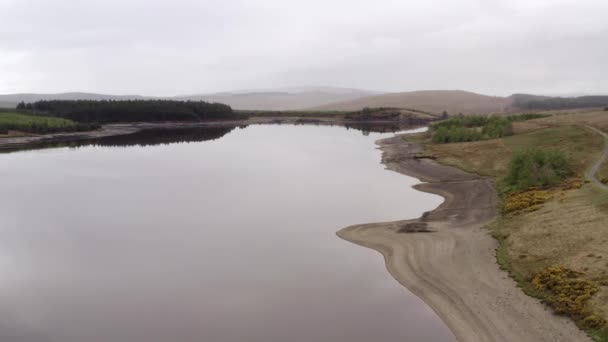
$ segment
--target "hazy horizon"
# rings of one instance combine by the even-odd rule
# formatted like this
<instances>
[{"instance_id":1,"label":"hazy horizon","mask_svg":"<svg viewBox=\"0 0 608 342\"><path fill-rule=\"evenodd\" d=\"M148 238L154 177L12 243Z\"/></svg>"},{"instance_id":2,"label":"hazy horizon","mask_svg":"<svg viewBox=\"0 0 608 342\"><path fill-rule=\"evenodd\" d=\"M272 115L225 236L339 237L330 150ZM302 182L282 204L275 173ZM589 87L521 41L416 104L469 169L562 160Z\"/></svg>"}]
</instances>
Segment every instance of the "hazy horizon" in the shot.
<instances>
[{"instance_id":1,"label":"hazy horizon","mask_svg":"<svg viewBox=\"0 0 608 342\"><path fill-rule=\"evenodd\" d=\"M30 92L0 93L0 96L7 95L18 95L23 94L44 95L67 94L90 94L94 95L134 97L139 96L146 98L174 98L201 96L208 96L239 95L257 93L266 93L279 92L296 94L304 92L312 92L316 90L294 91L287 91L291 88L316 88L321 89L325 88L346 89L350 89L357 91L369 92L371 95L360 95L363 96L371 96L385 94L430 91L461 91L475 93L482 95L501 97L507 97L517 94L526 94L542 96L567 97L592 96L596 95L600 96L608 96L608 91L604 92L576 92L560 93L538 92L532 92L528 93L519 91L514 91L503 94L492 94L464 89L415 89L399 91L390 91L363 89L348 87L343 87L321 86L316 87L312 86L307 86L301 87L291 86L289 87L249 89L233 89L210 92L189 93L152 95L139 92L125 93L111 92L100 92L76 90L69 91L47 92Z\"/></svg>"},{"instance_id":2,"label":"hazy horizon","mask_svg":"<svg viewBox=\"0 0 608 342\"><path fill-rule=\"evenodd\" d=\"M368 4L359 4L344 0L327 1L229 0L221 2L185 0L166 2L137 0L96 2L24 0L0 0L0 14L3 24L0 35L0 94L84 92L123 95L166 96L215 93L245 89L271 89L306 85L354 88L385 92L446 89L456 89L497 96L508 96L515 92L553 95L608 94L608 48L605 43L608 36L608 3L599 0L467 1L403 1L383 0Z\"/></svg>"}]
</instances>

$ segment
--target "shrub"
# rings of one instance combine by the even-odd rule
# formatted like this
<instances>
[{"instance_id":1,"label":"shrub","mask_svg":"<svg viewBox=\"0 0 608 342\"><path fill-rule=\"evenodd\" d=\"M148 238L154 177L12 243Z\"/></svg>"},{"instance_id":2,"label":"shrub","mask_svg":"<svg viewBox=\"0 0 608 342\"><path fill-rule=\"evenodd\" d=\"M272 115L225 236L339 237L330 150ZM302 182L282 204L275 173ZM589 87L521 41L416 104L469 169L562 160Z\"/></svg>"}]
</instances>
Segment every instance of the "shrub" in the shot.
<instances>
[{"instance_id":1,"label":"shrub","mask_svg":"<svg viewBox=\"0 0 608 342\"><path fill-rule=\"evenodd\" d=\"M506 136L512 135L513 133L511 121L509 119L500 117L495 117L487 121L482 130L482 134L485 138L490 139L494 139Z\"/></svg>"},{"instance_id":2,"label":"shrub","mask_svg":"<svg viewBox=\"0 0 608 342\"><path fill-rule=\"evenodd\" d=\"M562 189L564 190L568 190L579 189L583 186L584 182L585 181L579 178L575 178L577 179L571 179L564 184L563 183Z\"/></svg>"},{"instance_id":3,"label":"shrub","mask_svg":"<svg viewBox=\"0 0 608 342\"><path fill-rule=\"evenodd\" d=\"M506 196L503 203L503 212L508 213L524 210L530 211L535 209L539 207L539 205L544 203L553 197L551 196L549 191L535 189L521 192L511 193Z\"/></svg>"},{"instance_id":4,"label":"shrub","mask_svg":"<svg viewBox=\"0 0 608 342\"><path fill-rule=\"evenodd\" d=\"M597 329L601 328L606 324L606 320L599 316L594 314L591 314L587 316L582 320L583 325L590 328Z\"/></svg>"},{"instance_id":5,"label":"shrub","mask_svg":"<svg viewBox=\"0 0 608 342\"><path fill-rule=\"evenodd\" d=\"M9 131L17 131L29 133L37 133L41 134L59 132L71 132L92 130L97 129L99 125L92 123L79 123L69 120L60 118L29 115L7 112L0 113L0 134L5 134Z\"/></svg>"},{"instance_id":6,"label":"shrub","mask_svg":"<svg viewBox=\"0 0 608 342\"><path fill-rule=\"evenodd\" d=\"M504 185L508 191L515 191L524 190L533 187L542 187L559 183L573 174L572 168L562 151L551 150L529 149L516 152L513 157L510 163L507 176L503 180Z\"/></svg>"},{"instance_id":7,"label":"shrub","mask_svg":"<svg viewBox=\"0 0 608 342\"><path fill-rule=\"evenodd\" d=\"M503 117L465 116L458 116L432 124L430 129L433 131L432 142L437 143L445 143L466 142L498 138L512 134L512 125L510 121Z\"/></svg>"},{"instance_id":8,"label":"shrub","mask_svg":"<svg viewBox=\"0 0 608 342\"><path fill-rule=\"evenodd\" d=\"M431 126L432 129L437 129L441 127L451 128L452 127L465 127L469 128L474 127L482 127L488 122L489 118L484 116L455 116L448 119L433 123Z\"/></svg>"},{"instance_id":9,"label":"shrub","mask_svg":"<svg viewBox=\"0 0 608 342\"><path fill-rule=\"evenodd\" d=\"M544 118L552 115L548 114L528 113L523 113L525 114L513 115L507 117L510 121L515 122L520 121L524 121L542 118Z\"/></svg>"},{"instance_id":10,"label":"shrub","mask_svg":"<svg viewBox=\"0 0 608 342\"><path fill-rule=\"evenodd\" d=\"M580 277L584 274L559 266L552 266L545 269L534 276L532 283L535 288L547 294L546 302L552 307L557 314L565 315L583 323L586 327L593 328L599 328L605 325L606 321L602 318L590 312L586 305L590 298L600 290L595 283Z\"/></svg>"},{"instance_id":11,"label":"shrub","mask_svg":"<svg viewBox=\"0 0 608 342\"><path fill-rule=\"evenodd\" d=\"M542 118L548 116L544 114L526 113L526 114L507 116L465 116L459 115L440 121L433 123L430 127L432 134L432 143L444 143L463 142L494 139L509 136L513 134L512 122Z\"/></svg>"},{"instance_id":12,"label":"shrub","mask_svg":"<svg viewBox=\"0 0 608 342\"><path fill-rule=\"evenodd\" d=\"M465 142L476 141L482 139L482 133L476 130L466 128L462 127L439 127L432 136L432 142L437 143L446 143Z\"/></svg>"}]
</instances>

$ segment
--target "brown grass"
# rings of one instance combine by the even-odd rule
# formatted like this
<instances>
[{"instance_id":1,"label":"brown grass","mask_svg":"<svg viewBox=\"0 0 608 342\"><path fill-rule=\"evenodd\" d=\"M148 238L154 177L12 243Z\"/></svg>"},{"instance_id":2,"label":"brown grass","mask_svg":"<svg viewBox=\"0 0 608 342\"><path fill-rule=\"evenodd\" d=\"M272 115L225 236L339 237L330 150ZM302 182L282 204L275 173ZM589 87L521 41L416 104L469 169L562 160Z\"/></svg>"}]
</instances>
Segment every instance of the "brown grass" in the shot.
<instances>
[{"instance_id":1,"label":"brown grass","mask_svg":"<svg viewBox=\"0 0 608 342\"><path fill-rule=\"evenodd\" d=\"M528 197L514 198L534 209L514 207L488 227L501 244L496 254L499 263L507 269L527 293L551 302L552 293L535 288L531 280L549 267L560 267L580 273L581 284L598 284L597 292L582 302L580 310L571 316L598 341L608 341L608 333L604 324L608 316L608 219L608 192L588 183L583 185L579 181L576 186L563 186L545 190L542 201L523 201ZM471 172L494 177L498 180L506 174L509 161L514 150L532 147L547 149L558 149L564 152L574 165L578 177L582 177L583 173L599 156L604 144L603 138L582 125L588 125L608 130L608 116L606 112L601 113L592 111L579 114L562 114L542 119L516 123L516 135L501 139L468 143L433 145L427 143L425 152L437 158L439 162L456 166ZM557 309L564 304L554 297ZM604 166L602 172L608 172L608 166ZM599 324L605 329L596 329Z\"/></svg>"},{"instance_id":2,"label":"brown grass","mask_svg":"<svg viewBox=\"0 0 608 342\"><path fill-rule=\"evenodd\" d=\"M592 160L598 156L603 144L603 139L598 135L591 132L583 127L575 126L564 126L533 130L520 134L499 139L466 143L444 144L426 144L426 151L437 158L440 162L472 172L487 176L502 177L506 174L508 165L514 151L532 147L562 150L573 163L577 172L582 172Z\"/></svg>"},{"instance_id":3,"label":"brown grass","mask_svg":"<svg viewBox=\"0 0 608 342\"><path fill-rule=\"evenodd\" d=\"M452 114L486 114L498 112L499 113L504 112L510 102L509 98L488 96L462 91L417 91L413 92L393 93L366 97L317 107L313 110L337 110L346 111L359 110L365 107L386 107L411 108L425 111L437 114L441 114L444 110Z\"/></svg>"},{"instance_id":4,"label":"brown grass","mask_svg":"<svg viewBox=\"0 0 608 342\"><path fill-rule=\"evenodd\" d=\"M604 131L608 132L608 112L601 110L591 110L593 111L579 112L574 112L560 113L551 117L531 121L537 125L548 126L578 125L587 125L595 127Z\"/></svg>"},{"instance_id":5,"label":"brown grass","mask_svg":"<svg viewBox=\"0 0 608 342\"><path fill-rule=\"evenodd\" d=\"M603 163L599 171L598 172L598 179L604 183L604 184L608 184L608 161Z\"/></svg>"},{"instance_id":6,"label":"brown grass","mask_svg":"<svg viewBox=\"0 0 608 342\"><path fill-rule=\"evenodd\" d=\"M538 210L530 212L519 212L513 215L506 215L490 226L491 232L502 240L511 270L519 279L530 282L536 274L548 267L558 265L582 273L581 279L592 281L599 284L608 284L608 250L605 246L608 242L608 194L588 183L580 189L559 192L555 198L546 202ZM592 297L587 305L589 310L604 319L608 318L608 288L602 285L596 294Z\"/></svg>"}]
</instances>

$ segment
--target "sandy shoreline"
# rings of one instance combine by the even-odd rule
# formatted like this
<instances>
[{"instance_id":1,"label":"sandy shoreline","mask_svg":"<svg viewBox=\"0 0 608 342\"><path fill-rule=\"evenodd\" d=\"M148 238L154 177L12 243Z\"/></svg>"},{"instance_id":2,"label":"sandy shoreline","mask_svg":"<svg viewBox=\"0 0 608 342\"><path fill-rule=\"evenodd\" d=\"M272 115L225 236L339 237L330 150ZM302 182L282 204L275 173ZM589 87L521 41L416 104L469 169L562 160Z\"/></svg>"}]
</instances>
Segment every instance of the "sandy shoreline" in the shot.
<instances>
[{"instance_id":1,"label":"sandy shoreline","mask_svg":"<svg viewBox=\"0 0 608 342\"><path fill-rule=\"evenodd\" d=\"M497 216L496 194L490 180L450 167L440 165L429 159L415 159L413 155L422 150L420 146L405 141L399 136L377 141L383 153L382 161L387 169L418 178L425 183L414 186L418 190L436 194L446 199L437 209L426 213L419 219L392 222L355 225L340 230L337 235L346 240L376 250L384 256L387 269L395 279L430 306L445 323L459 341L591 341L569 319L557 316L537 300L525 295L505 272L499 269L495 259L496 242L483 227ZM396 231L410 223L426 224L433 233L400 233Z\"/></svg>"}]
</instances>

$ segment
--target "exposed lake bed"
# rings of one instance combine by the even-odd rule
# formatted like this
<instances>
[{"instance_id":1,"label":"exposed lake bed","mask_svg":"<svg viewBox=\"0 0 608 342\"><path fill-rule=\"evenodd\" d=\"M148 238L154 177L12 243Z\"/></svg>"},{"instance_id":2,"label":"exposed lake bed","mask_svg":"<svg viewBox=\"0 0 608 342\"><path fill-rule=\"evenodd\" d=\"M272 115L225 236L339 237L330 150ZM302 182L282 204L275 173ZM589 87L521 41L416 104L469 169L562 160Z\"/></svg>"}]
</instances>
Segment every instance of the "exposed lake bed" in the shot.
<instances>
[{"instance_id":1,"label":"exposed lake bed","mask_svg":"<svg viewBox=\"0 0 608 342\"><path fill-rule=\"evenodd\" d=\"M402 284L422 299L437 312L459 341L589 341L588 337L565 317L556 316L541 303L525 295L499 266L496 261L497 242L488 232L485 226L495 220L498 212L496 191L491 178L469 173L454 167L438 163L431 158L422 157L423 146L409 141L402 134L377 141L383 153L382 160L388 169L405 175L417 177L426 183L414 185L417 190L442 196L446 199L440 206L415 219L355 225L339 230L338 235L344 239L379 252L384 256L388 271ZM423 228L424 232L413 232L406 227Z\"/></svg>"}]
</instances>

